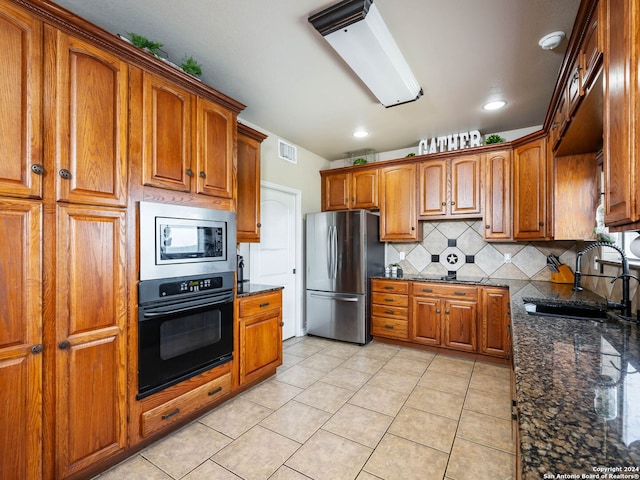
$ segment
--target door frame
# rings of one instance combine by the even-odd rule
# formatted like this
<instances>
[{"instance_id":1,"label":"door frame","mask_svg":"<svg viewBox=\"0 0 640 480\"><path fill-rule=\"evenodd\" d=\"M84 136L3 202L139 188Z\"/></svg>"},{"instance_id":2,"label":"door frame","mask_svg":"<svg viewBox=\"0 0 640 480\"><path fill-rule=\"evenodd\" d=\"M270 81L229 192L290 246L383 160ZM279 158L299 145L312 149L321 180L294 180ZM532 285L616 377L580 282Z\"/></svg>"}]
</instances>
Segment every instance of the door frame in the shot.
<instances>
[{"instance_id":1,"label":"door frame","mask_svg":"<svg viewBox=\"0 0 640 480\"><path fill-rule=\"evenodd\" d=\"M295 293L294 291L295 305L293 315L295 337L304 336L302 309L304 300L303 297L303 280L302 276L304 271L303 267L302 248L302 207L301 205L302 191L267 181L260 181L261 190L268 189L286 193L295 196L295 202L294 224L295 232L295 246L296 250L295 261ZM249 249L251 249L252 244L249 244ZM261 198L263 198L262 191Z\"/></svg>"}]
</instances>

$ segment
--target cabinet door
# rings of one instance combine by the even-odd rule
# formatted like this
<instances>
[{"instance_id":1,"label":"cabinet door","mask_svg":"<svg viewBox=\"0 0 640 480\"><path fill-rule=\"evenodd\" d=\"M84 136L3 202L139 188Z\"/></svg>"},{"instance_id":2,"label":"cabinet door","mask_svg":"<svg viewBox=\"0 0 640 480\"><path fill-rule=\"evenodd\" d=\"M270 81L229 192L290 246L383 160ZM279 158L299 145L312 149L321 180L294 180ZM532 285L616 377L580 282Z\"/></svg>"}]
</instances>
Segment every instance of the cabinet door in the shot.
<instances>
[{"instance_id":1,"label":"cabinet door","mask_svg":"<svg viewBox=\"0 0 640 480\"><path fill-rule=\"evenodd\" d=\"M581 75L581 87L584 92L588 91L591 87L600 69L603 56L603 27L601 23L602 16L601 11L604 7L605 2L599 2L594 11L593 16L586 31L579 54L580 56L579 60L582 66Z\"/></svg>"},{"instance_id":2,"label":"cabinet door","mask_svg":"<svg viewBox=\"0 0 640 480\"><path fill-rule=\"evenodd\" d=\"M639 217L640 188L637 184L638 180L638 157L637 148L640 138L638 123L638 62L640 35L640 11L635 0L608 0L605 4L607 18L605 40L605 51L604 134L605 218L605 225L621 225L638 221Z\"/></svg>"},{"instance_id":3,"label":"cabinet door","mask_svg":"<svg viewBox=\"0 0 640 480\"><path fill-rule=\"evenodd\" d=\"M351 198L350 207L354 209L377 209L379 204L378 201L378 188L379 184L378 177L378 169L364 169L351 172Z\"/></svg>"},{"instance_id":4,"label":"cabinet door","mask_svg":"<svg viewBox=\"0 0 640 480\"><path fill-rule=\"evenodd\" d=\"M197 193L223 198L233 198L233 184L236 166L234 153L235 143L236 121L235 115L228 110L208 100L197 98L197 161L196 165L197 175Z\"/></svg>"},{"instance_id":5,"label":"cabinet door","mask_svg":"<svg viewBox=\"0 0 640 480\"><path fill-rule=\"evenodd\" d=\"M477 346L476 322L477 320L477 303L460 301L445 300L444 305L443 328L443 345L449 347L465 351L477 351Z\"/></svg>"},{"instance_id":6,"label":"cabinet door","mask_svg":"<svg viewBox=\"0 0 640 480\"><path fill-rule=\"evenodd\" d=\"M430 345L441 345L441 300L436 298L422 297L412 298L411 321L411 340L420 343Z\"/></svg>"},{"instance_id":7,"label":"cabinet door","mask_svg":"<svg viewBox=\"0 0 640 480\"><path fill-rule=\"evenodd\" d=\"M419 230L416 209L416 166L412 164L391 166L380 169L380 241L416 241L419 237Z\"/></svg>"},{"instance_id":8,"label":"cabinet door","mask_svg":"<svg viewBox=\"0 0 640 480\"><path fill-rule=\"evenodd\" d=\"M281 309L272 312L241 319L239 328L240 342L240 383L242 384L256 379L271 369L274 369L282 363L282 320Z\"/></svg>"},{"instance_id":9,"label":"cabinet door","mask_svg":"<svg viewBox=\"0 0 640 480\"><path fill-rule=\"evenodd\" d=\"M2 74L0 78L0 139L0 195L42 198L42 177L31 170L33 166L42 166L42 24L23 11L4 2L0 7L0 49L3 53L0 63Z\"/></svg>"},{"instance_id":10,"label":"cabinet door","mask_svg":"<svg viewBox=\"0 0 640 480\"><path fill-rule=\"evenodd\" d=\"M433 160L420 163L418 168L419 176L419 208L418 213L419 217L444 216L447 212L447 160Z\"/></svg>"},{"instance_id":11,"label":"cabinet door","mask_svg":"<svg viewBox=\"0 0 640 480\"><path fill-rule=\"evenodd\" d=\"M43 433L42 416L42 327L42 266L40 249L41 235L41 208L39 204L0 199L0 257L4 260L0 272L0 316L2 327L0 331L0 402L5 413L0 424L0 479L42 479L42 437Z\"/></svg>"},{"instance_id":12,"label":"cabinet door","mask_svg":"<svg viewBox=\"0 0 640 480\"><path fill-rule=\"evenodd\" d=\"M165 80L144 71L143 88L143 181L144 185L186 192L191 190L191 178L194 173L191 166L191 141L192 97L190 93Z\"/></svg>"},{"instance_id":13,"label":"cabinet door","mask_svg":"<svg viewBox=\"0 0 640 480\"><path fill-rule=\"evenodd\" d=\"M48 27L45 31L47 57L55 59L47 63L47 86L54 91L47 91L47 97L56 103L52 111L45 110L46 117L51 120L55 130L55 146L52 154L55 158L58 201L98 205L126 206L127 171L128 93L128 68L125 62L79 39Z\"/></svg>"},{"instance_id":14,"label":"cabinet door","mask_svg":"<svg viewBox=\"0 0 640 480\"><path fill-rule=\"evenodd\" d=\"M521 240L540 240L545 239L547 234L546 215L547 173L545 139L543 138L518 147L514 151L514 239Z\"/></svg>"},{"instance_id":15,"label":"cabinet door","mask_svg":"<svg viewBox=\"0 0 640 480\"><path fill-rule=\"evenodd\" d=\"M481 303L482 307L481 316L480 352L484 354L502 357L508 357L509 347L508 328L510 320L510 306L508 289L490 288L485 287L481 289Z\"/></svg>"},{"instance_id":16,"label":"cabinet door","mask_svg":"<svg viewBox=\"0 0 640 480\"><path fill-rule=\"evenodd\" d=\"M480 193L481 187L481 166L480 155L471 155L467 156L452 158L450 164L451 179L450 206L450 212L452 216L461 216L470 217L479 215L481 211Z\"/></svg>"},{"instance_id":17,"label":"cabinet door","mask_svg":"<svg viewBox=\"0 0 640 480\"><path fill-rule=\"evenodd\" d=\"M58 239L56 263L56 320L55 331L56 367L55 396L51 401L55 408L55 440L59 448L56 458L56 477L63 478L123 450L126 444L127 407L126 396L126 258L125 211L74 206L58 206Z\"/></svg>"},{"instance_id":18,"label":"cabinet door","mask_svg":"<svg viewBox=\"0 0 640 480\"><path fill-rule=\"evenodd\" d=\"M237 242L260 242L260 148L261 142L247 135L238 132L237 145L238 177L237 196Z\"/></svg>"},{"instance_id":19,"label":"cabinet door","mask_svg":"<svg viewBox=\"0 0 640 480\"><path fill-rule=\"evenodd\" d=\"M327 174L322 177L322 211L345 210L349 208L349 197L351 189L350 187L351 175L347 173L339 173L335 174Z\"/></svg>"},{"instance_id":20,"label":"cabinet door","mask_svg":"<svg viewBox=\"0 0 640 480\"><path fill-rule=\"evenodd\" d=\"M500 151L487 154L485 166L484 225L484 238L488 240L510 240L512 236L512 226L513 222L512 209L512 160L510 151Z\"/></svg>"}]
</instances>

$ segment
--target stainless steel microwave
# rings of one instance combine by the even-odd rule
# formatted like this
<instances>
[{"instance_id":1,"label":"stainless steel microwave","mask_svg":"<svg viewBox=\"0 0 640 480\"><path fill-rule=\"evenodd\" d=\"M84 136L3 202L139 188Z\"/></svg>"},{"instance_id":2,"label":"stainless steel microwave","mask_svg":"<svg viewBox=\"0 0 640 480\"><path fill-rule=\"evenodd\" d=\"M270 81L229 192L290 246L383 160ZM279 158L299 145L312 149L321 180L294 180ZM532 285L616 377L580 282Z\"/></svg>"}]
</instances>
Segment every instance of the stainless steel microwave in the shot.
<instances>
[{"instance_id":1,"label":"stainless steel microwave","mask_svg":"<svg viewBox=\"0 0 640 480\"><path fill-rule=\"evenodd\" d=\"M178 205L147 202L139 202L140 264L140 280L180 277L184 276L228 272L234 271L236 267L236 213L226 211Z\"/></svg>"}]
</instances>

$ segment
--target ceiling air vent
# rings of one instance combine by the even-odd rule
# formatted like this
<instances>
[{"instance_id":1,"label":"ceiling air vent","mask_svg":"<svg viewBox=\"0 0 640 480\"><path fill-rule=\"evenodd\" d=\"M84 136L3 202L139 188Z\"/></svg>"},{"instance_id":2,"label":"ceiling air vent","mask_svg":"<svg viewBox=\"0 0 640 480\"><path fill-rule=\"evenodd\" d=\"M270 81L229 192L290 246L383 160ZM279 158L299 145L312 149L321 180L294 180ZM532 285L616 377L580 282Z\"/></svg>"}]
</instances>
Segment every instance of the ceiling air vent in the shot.
<instances>
[{"instance_id":1,"label":"ceiling air vent","mask_svg":"<svg viewBox=\"0 0 640 480\"><path fill-rule=\"evenodd\" d=\"M292 163L297 164L297 148L294 146L283 141L284 140L278 139L278 146L279 158L288 161Z\"/></svg>"}]
</instances>

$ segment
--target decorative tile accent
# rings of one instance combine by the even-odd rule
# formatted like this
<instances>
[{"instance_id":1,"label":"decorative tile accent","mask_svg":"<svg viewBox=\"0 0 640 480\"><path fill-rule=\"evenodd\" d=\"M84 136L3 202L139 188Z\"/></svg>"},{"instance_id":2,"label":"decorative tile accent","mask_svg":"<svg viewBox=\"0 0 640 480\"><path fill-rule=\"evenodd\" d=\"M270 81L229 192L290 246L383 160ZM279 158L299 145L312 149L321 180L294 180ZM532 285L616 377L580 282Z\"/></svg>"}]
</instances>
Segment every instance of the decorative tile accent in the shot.
<instances>
[{"instance_id":1,"label":"decorative tile accent","mask_svg":"<svg viewBox=\"0 0 640 480\"><path fill-rule=\"evenodd\" d=\"M440 256L438 255L431 255L431 262L439 263L440 261Z\"/></svg>"},{"instance_id":2,"label":"decorative tile accent","mask_svg":"<svg viewBox=\"0 0 640 480\"><path fill-rule=\"evenodd\" d=\"M465 258L465 263L474 263L475 261L475 256L473 255L466 255Z\"/></svg>"},{"instance_id":3,"label":"decorative tile accent","mask_svg":"<svg viewBox=\"0 0 640 480\"><path fill-rule=\"evenodd\" d=\"M463 253L456 247L448 247L440 256L440 263L449 271L457 270L459 268L465 263L465 257Z\"/></svg>"},{"instance_id":4,"label":"decorative tile accent","mask_svg":"<svg viewBox=\"0 0 640 480\"><path fill-rule=\"evenodd\" d=\"M456 239L447 239L447 246L450 247L456 247L457 242Z\"/></svg>"}]
</instances>

